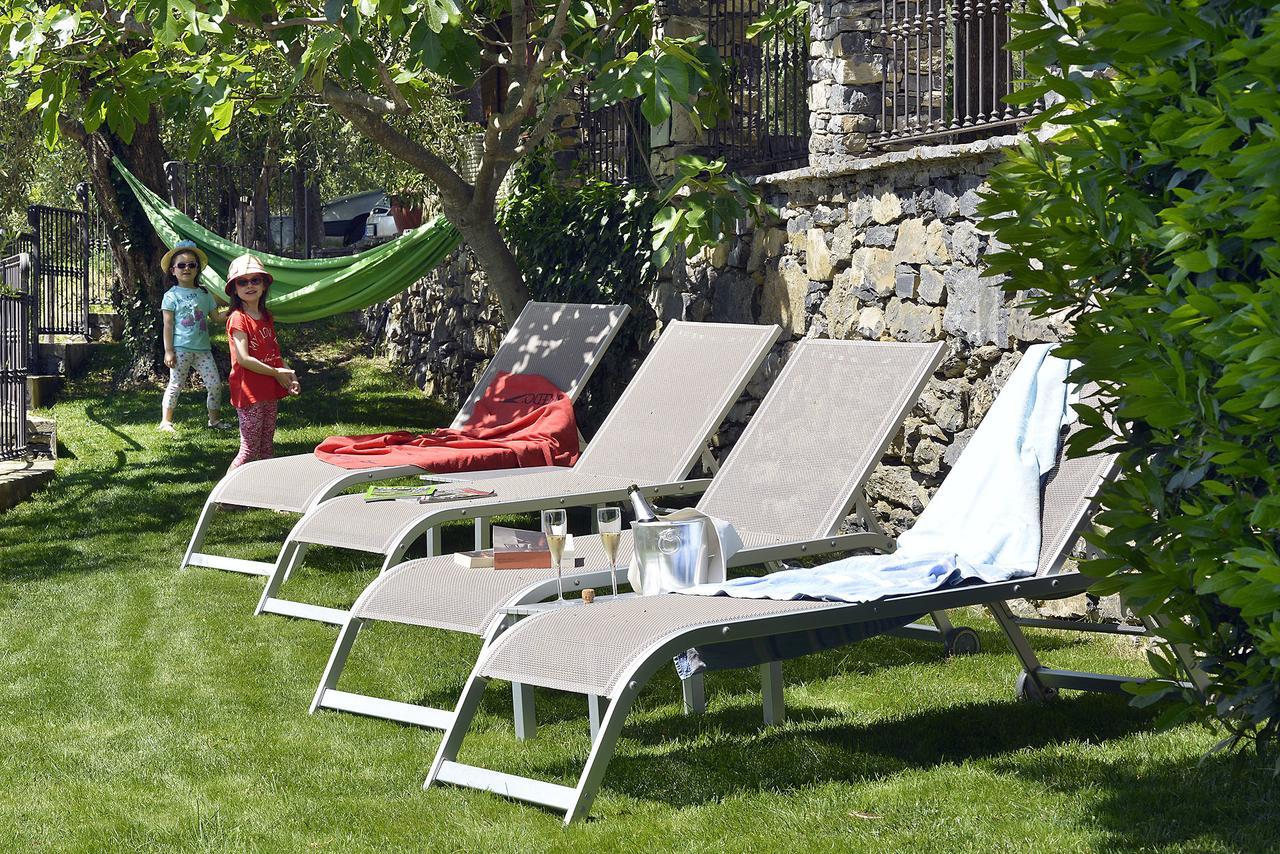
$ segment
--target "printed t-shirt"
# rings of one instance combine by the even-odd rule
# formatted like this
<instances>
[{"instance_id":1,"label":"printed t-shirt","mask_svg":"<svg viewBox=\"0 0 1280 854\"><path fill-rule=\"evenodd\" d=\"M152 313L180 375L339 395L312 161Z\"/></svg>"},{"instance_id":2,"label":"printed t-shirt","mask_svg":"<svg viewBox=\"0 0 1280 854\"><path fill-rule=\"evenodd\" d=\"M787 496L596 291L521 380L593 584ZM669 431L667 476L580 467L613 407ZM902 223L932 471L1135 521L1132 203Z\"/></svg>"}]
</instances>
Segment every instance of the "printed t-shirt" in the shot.
<instances>
[{"instance_id":1,"label":"printed t-shirt","mask_svg":"<svg viewBox=\"0 0 1280 854\"><path fill-rule=\"evenodd\" d=\"M256 373L241 367L238 362L237 350L233 342L230 348L232 367L229 378L230 397L232 405L237 408L243 408L252 404L285 398L289 393L274 377ZM242 310L236 310L231 313L225 324L229 340L235 330L242 332L247 336L249 355L273 367L284 367L275 332L273 322L268 314L263 314L261 319L255 320Z\"/></svg>"},{"instance_id":2,"label":"printed t-shirt","mask_svg":"<svg viewBox=\"0 0 1280 854\"><path fill-rule=\"evenodd\" d=\"M216 303L212 295L200 287L188 288L180 286L174 286L167 291L162 300L162 310L169 311L174 314L173 340L175 349L186 351L210 351L211 347L208 325L208 315L216 309Z\"/></svg>"}]
</instances>

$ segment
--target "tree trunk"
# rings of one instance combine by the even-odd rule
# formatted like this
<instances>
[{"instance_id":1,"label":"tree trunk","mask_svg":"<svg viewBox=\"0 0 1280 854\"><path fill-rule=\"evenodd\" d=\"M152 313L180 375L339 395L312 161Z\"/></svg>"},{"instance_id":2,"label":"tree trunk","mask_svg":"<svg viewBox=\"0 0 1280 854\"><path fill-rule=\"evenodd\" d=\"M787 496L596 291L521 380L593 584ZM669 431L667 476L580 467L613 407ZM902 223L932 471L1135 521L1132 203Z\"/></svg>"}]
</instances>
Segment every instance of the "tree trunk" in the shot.
<instances>
[{"instance_id":1,"label":"tree trunk","mask_svg":"<svg viewBox=\"0 0 1280 854\"><path fill-rule=\"evenodd\" d=\"M124 319L124 339L131 358L126 370L128 379L150 379L163 371L163 336L159 305L167 286L166 277L157 265L166 247L154 231L132 192L111 166L112 156L119 157L126 167L147 186L162 196L166 196L163 164L168 158L161 140L159 114L153 109L149 123L137 125L132 141L127 144L104 127L91 134L81 134L79 139L85 150L89 167L89 177L110 237L119 283L113 299L116 310Z\"/></svg>"},{"instance_id":2,"label":"tree trunk","mask_svg":"<svg viewBox=\"0 0 1280 854\"><path fill-rule=\"evenodd\" d=\"M498 301L508 325L512 324L530 298L529 290L514 256L498 228L492 210L486 215L477 216L470 211L463 213L452 211L445 205L445 215L458 229L466 243L474 253L478 264L484 272L488 289Z\"/></svg>"}]
</instances>

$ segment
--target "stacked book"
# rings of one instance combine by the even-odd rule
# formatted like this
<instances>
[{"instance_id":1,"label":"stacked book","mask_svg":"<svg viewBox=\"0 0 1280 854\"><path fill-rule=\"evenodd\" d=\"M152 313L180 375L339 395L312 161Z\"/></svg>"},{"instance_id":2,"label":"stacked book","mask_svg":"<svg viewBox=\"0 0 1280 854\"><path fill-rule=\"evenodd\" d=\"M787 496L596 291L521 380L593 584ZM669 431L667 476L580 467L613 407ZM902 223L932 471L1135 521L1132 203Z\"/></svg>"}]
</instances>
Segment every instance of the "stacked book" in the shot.
<instances>
[{"instance_id":1,"label":"stacked book","mask_svg":"<svg viewBox=\"0 0 1280 854\"><path fill-rule=\"evenodd\" d=\"M455 561L464 568L522 569L549 569L554 567L544 533L495 526L492 530L493 548L481 550L455 553ZM586 559L574 557L572 539L570 534L561 564L563 568L582 567Z\"/></svg>"}]
</instances>

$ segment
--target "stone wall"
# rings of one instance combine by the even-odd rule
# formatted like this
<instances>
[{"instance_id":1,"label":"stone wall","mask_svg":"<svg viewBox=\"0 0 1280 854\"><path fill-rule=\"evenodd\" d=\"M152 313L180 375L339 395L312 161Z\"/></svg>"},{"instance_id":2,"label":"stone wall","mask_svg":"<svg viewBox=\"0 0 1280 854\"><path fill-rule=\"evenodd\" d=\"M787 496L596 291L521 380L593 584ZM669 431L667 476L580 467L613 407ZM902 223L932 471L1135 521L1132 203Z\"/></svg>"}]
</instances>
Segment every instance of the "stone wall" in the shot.
<instances>
[{"instance_id":1,"label":"stone wall","mask_svg":"<svg viewBox=\"0 0 1280 854\"><path fill-rule=\"evenodd\" d=\"M404 369L424 392L456 405L469 393L485 364L496 350L504 331L499 307L487 297L484 288L484 276L469 249L463 246L411 288L390 300L367 309L362 315L365 333L373 343L377 354L384 357L394 366Z\"/></svg>"},{"instance_id":2,"label":"stone wall","mask_svg":"<svg viewBox=\"0 0 1280 854\"><path fill-rule=\"evenodd\" d=\"M770 203L781 212L780 220L767 227L745 231L730 244L692 260L677 281L696 318L728 322L774 322L783 326L792 342L803 337L910 341L947 341L949 353L871 480L868 497L881 522L895 534L910 524L950 468L1028 343L1057 340L1061 331L1055 323L1031 318L1017 297L1005 296L998 279L981 277L982 259L992 242L978 225L977 205L984 180L1009 139L898 152L780 174L761 180Z\"/></svg>"}]
</instances>

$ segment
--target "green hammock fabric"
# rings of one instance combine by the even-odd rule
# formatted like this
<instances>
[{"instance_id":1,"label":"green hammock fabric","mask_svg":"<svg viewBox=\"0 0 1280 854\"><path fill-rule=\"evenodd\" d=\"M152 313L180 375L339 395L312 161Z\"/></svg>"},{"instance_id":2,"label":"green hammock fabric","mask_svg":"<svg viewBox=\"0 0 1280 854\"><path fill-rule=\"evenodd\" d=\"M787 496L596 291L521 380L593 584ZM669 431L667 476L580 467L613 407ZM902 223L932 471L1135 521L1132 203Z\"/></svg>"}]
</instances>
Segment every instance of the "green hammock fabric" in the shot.
<instances>
[{"instance_id":1,"label":"green hammock fabric","mask_svg":"<svg viewBox=\"0 0 1280 854\"><path fill-rule=\"evenodd\" d=\"M404 290L450 254L461 241L461 234L441 216L403 235L394 240L352 256L309 260L286 258L253 250L274 278L267 303L275 319L284 323L301 322L361 309L385 300ZM208 255L209 265L202 271L201 280L217 299L225 303L225 277L232 259L250 251L200 226L143 185L118 159L113 164L132 189L153 227L170 248L180 239L190 239Z\"/></svg>"}]
</instances>

